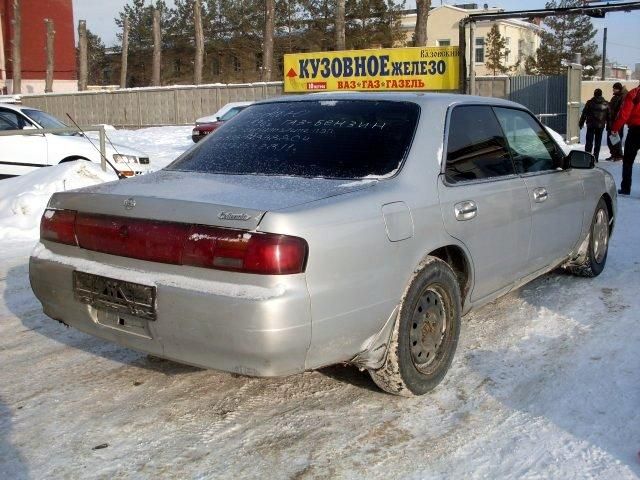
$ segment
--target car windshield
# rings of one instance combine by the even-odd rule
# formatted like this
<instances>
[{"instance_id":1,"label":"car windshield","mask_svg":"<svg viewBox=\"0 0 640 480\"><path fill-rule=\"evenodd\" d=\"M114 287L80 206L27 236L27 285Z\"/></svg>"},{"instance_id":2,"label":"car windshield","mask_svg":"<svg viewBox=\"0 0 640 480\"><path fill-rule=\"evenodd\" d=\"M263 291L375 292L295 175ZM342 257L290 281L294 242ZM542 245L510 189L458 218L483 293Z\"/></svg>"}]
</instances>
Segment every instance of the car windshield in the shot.
<instances>
[{"instance_id":1,"label":"car windshield","mask_svg":"<svg viewBox=\"0 0 640 480\"><path fill-rule=\"evenodd\" d=\"M38 123L42 128L47 129L68 128L68 126L56 118L49 114L39 110L31 109L24 109L21 111L31 119Z\"/></svg>"},{"instance_id":2,"label":"car windshield","mask_svg":"<svg viewBox=\"0 0 640 480\"><path fill-rule=\"evenodd\" d=\"M227 121L236 116L238 113L246 108L246 106L241 106L243 107L234 107L232 108L220 117L219 121Z\"/></svg>"},{"instance_id":3,"label":"car windshield","mask_svg":"<svg viewBox=\"0 0 640 480\"><path fill-rule=\"evenodd\" d=\"M188 151L166 168L172 170L227 174L277 175L353 179L371 176L389 176L398 170L410 147L419 115L419 106L409 102L353 100L317 100L268 103L255 105L245 110L196 147Z\"/></svg>"}]
</instances>

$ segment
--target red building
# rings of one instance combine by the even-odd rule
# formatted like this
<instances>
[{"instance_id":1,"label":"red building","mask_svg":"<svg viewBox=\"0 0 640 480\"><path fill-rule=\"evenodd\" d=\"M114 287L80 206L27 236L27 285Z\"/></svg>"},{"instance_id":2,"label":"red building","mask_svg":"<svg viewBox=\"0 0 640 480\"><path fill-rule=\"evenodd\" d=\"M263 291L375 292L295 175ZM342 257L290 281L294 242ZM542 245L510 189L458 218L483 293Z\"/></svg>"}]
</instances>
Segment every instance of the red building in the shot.
<instances>
[{"instance_id":1,"label":"red building","mask_svg":"<svg viewBox=\"0 0 640 480\"><path fill-rule=\"evenodd\" d=\"M22 94L44 92L46 61L45 51L46 35L45 19L51 19L54 23L55 34L54 57L54 83L53 90L56 92L77 90L76 62L73 9L72 0L21 0L21 30ZM13 29L12 21L13 13L13 0L0 0L0 90L12 94L12 48L11 41Z\"/></svg>"}]
</instances>

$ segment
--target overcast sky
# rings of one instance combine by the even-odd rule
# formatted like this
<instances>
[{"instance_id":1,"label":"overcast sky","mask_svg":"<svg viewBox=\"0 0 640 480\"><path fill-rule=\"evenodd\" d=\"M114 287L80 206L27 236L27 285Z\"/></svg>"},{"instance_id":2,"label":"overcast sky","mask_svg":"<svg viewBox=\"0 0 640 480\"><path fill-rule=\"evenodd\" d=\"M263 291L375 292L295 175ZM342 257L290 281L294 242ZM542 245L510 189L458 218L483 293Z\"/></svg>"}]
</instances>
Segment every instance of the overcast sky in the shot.
<instances>
[{"instance_id":1,"label":"overcast sky","mask_svg":"<svg viewBox=\"0 0 640 480\"><path fill-rule=\"evenodd\" d=\"M640 63L640 10L628 13L616 13L608 14L606 20L593 20L598 32L596 40L601 45L603 28L608 26L608 59L626 64L633 69L636 63ZM116 27L114 20L118 13L127 2L127 0L73 0L76 22L80 19L85 19L90 30L100 36L107 46L112 46L116 40ZM497 0L488 2L492 6L496 6L509 10L544 8L546 0ZM437 6L442 3L449 4L470 2L472 0L432 0L432 5ZM415 8L415 0L407 0L405 8ZM474 3L483 4L488 0L478 0ZM173 0L166 0L168 5L173 5Z\"/></svg>"}]
</instances>

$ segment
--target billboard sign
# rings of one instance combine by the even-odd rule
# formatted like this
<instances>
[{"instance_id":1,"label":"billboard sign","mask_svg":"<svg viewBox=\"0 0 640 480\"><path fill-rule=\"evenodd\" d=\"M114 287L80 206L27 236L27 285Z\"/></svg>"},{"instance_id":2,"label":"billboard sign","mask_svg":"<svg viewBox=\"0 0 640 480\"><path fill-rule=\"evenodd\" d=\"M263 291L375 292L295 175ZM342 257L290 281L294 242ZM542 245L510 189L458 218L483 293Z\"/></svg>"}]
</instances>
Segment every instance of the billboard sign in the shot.
<instances>
[{"instance_id":1,"label":"billboard sign","mask_svg":"<svg viewBox=\"0 0 640 480\"><path fill-rule=\"evenodd\" d=\"M331 91L384 91L455 90L459 89L459 47L417 47L359 50L290 54L284 55L284 91L290 93L296 92Z\"/></svg>"}]
</instances>

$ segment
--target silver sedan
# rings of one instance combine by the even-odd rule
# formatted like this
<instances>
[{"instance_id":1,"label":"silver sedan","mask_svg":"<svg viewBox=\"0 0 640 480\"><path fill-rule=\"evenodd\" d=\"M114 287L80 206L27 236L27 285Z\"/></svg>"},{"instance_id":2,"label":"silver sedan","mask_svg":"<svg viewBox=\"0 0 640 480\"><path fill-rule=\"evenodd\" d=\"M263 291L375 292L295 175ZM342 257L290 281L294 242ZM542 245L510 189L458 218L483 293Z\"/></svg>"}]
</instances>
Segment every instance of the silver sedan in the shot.
<instances>
[{"instance_id":1,"label":"silver sedan","mask_svg":"<svg viewBox=\"0 0 640 480\"><path fill-rule=\"evenodd\" d=\"M616 214L616 189L611 175L595 167L593 157L577 150L566 155L535 117L519 104L495 99L422 93L416 94L317 94L276 99L252 105L163 170L151 175L53 195L41 221L41 240L30 258L30 284L48 316L85 332L142 351L188 364L256 376L280 376L347 361L369 371L380 388L399 395L420 395L434 388L444 377L454 358L462 315L558 267L583 276L596 276L603 270Z\"/></svg>"}]
</instances>

